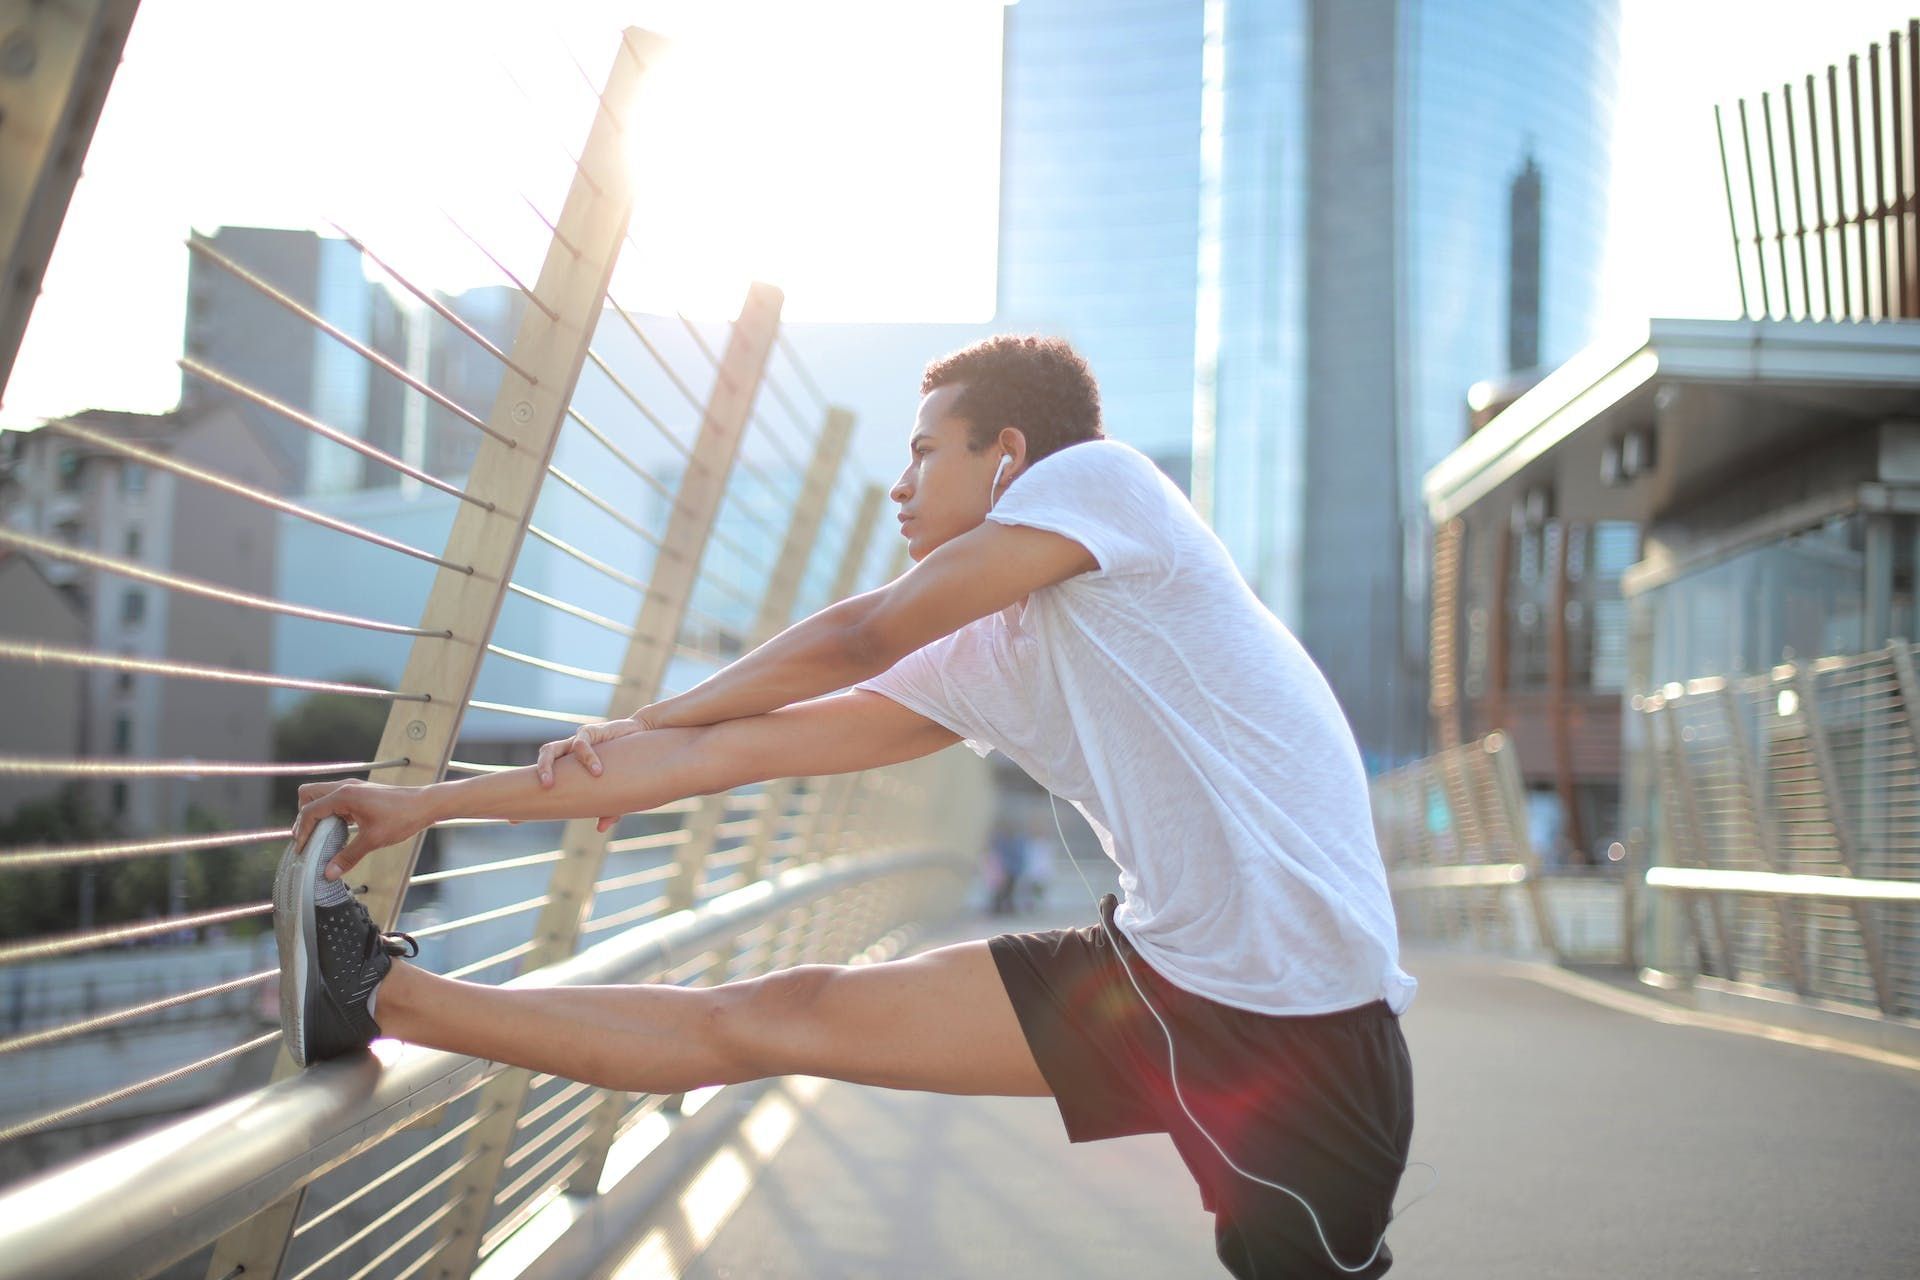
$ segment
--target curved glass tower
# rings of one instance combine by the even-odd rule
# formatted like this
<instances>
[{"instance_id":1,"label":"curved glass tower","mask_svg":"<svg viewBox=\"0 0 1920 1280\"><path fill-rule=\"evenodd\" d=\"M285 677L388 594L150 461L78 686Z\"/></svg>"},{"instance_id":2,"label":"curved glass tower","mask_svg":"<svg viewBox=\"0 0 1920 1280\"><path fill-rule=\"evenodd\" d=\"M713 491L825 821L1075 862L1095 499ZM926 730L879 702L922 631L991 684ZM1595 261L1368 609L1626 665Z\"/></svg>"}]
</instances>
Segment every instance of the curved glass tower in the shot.
<instances>
[{"instance_id":1,"label":"curved glass tower","mask_svg":"<svg viewBox=\"0 0 1920 1280\"><path fill-rule=\"evenodd\" d=\"M1611 173L1611 131L1619 42L1619 0L1568 0L1548 6L1508 0L1302 0L1303 215L1293 278L1261 339L1272 359L1220 366L1216 524L1264 600L1298 633L1338 693L1370 766L1384 767L1425 751L1427 534L1419 478L1466 437L1466 392L1477 381L1562 362L1594 337ZM1227 91L1259 71L1235 64L1230 0ZM1279 401L1240 426L1228 408L1264 398Z\"/></svg>"},{"instance_id":2,"label":"curved glass tower","mask_svg":"<svg viewBox=\"0 0 1920 1280\"><path fill-rule=\"evenodd\" d=\"M1184 484L1187 476L1194 377L1195 259L1199 221L1201 0L1025 0L1006 9L999 302L994 327L1066 336L1086 355L1101 385L1106 425L1111 433L1148 453Z\"/></svg>"},{"instance_id":3,"label":"curved glass tower","mask_svg":"<svg viewBox=\"0 0 1920 1280\"><path fill-rule=\"evenodd\" d=\"M1056 331L1079 344L1102 383L1109 432L1149 453L1187 487L1264 601L1301 637L1338 692L1370 764L1381 766L1424 751L1426 532L1419 477L1464 438L1468 387L1526 366L1552 367L1592 338L1604 241L1620 0L1022 0L1007 10L999 327Z\"/></svg>"}]
</instances>

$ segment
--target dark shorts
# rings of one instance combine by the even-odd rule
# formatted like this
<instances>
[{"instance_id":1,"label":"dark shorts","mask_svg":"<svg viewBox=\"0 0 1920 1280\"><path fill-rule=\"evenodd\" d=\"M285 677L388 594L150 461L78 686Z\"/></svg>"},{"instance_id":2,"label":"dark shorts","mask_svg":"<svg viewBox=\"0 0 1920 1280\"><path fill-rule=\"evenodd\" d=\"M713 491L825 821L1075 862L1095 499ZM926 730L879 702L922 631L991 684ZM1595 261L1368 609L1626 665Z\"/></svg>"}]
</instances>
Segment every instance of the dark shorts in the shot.
<instances>
[{"instance_id":1,"label":"dark shorts","mask_svg":"<svg viewBox=\"0 0 1920 1280\"><path fill-rule=\"evenodd\" d=\"M1295 1191L1312 1206L1340 1263L1357 1268L1385 1229L1410 1146L1413 1115L1412 1063L1397 1018L1383 1001L1325 1015L1275 1016L1245 1011L1187 992L1154 972L1115 928L1132 974L1172 1032L1180 1097L1171 1087L1167 1038L1123 972L1105 930L1099 926L993 937L989 947L1039 1068L1052 1090L1071 1142L1166 1131L1197 1181L1204 1207L1215 1214L1217 1252L1230 1273L1242 1279L1384 1275L1393 1259L1385 1245L1366 1270L1343 1271L1332 1264L1309 1215L1294 1197L1236 1174L1185 1112L1180 1099L1240 1168ZM1116 900L1108 894L1099 906L1109 928Z\"/></svg>"}]
</instances>

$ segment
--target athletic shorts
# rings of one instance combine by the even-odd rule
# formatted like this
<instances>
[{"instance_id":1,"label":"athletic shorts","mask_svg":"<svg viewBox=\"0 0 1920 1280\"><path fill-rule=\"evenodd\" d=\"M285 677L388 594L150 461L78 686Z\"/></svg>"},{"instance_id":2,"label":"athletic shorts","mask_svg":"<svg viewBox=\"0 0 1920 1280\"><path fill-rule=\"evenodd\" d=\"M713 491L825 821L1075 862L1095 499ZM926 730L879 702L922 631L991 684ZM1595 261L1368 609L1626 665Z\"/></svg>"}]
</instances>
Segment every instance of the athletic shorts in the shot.
<instances>
[{"instance_id":1,"label":"athletic shorts","mask_svg":"<svg viewBox=\"0 0 1920 1280\"><path fill-rule=\"evenodd\" d=\"M1381 1239L1408 1155L1413 1119L1412 1063L1397 1018L1383 1001L1324 1015L1268 1016L1221 1004L1177 987L1152 970L1113 925L1115 897L1106 894L1099 907L1137 981L1173 1034L1179 1097L1174 1094L1166 1035L1133 988L1102 926L992 937L989 946L1037 1064L1053 1092L1070 1141L1083 1142L1140 1133L1167 1132L1198 1183L1203 1206L1215 1215L1217 1256L1240 1280L1383 1275L1393 1260L1384 1243L1367 1268L1344 1271L1332 1264L1309 1215L1294 1197L1236 1174L1205 1135L1210 1134L1241 1169L1291 1189L1311 1205L1340 1264L1358 1269Z\"/></svg>"}]
</instances>

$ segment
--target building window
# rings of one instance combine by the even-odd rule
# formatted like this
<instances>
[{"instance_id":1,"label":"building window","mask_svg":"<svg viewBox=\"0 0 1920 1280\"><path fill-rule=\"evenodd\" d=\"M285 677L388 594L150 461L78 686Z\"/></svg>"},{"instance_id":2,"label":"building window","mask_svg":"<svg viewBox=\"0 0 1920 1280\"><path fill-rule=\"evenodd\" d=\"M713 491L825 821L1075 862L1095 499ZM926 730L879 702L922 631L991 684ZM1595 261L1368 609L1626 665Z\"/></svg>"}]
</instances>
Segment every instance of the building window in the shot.
<instances>
[{"instance_id":1,"label":"building window","mask_svg":"<svg viewBox=\"0 0 1920 1280\"><path fill-rule=\"evenodd\" d=\"M111 791L111 806L115 816L124 816L127 810L128 790L126 783L117 781L112 784Z\"/></svg>"},{"instance_id":2,"label":"building window","mask_svg":"<svg viewBox=\"0 0 1920 1280\"><path fill-rule=\"evenodd\" d=\"M131 750L131 736L132 726L130 718L124 715L115 717L113 738L115 754L126 756Z\"/></svg>"},{"instance_id":3,"label":"building window","mask_svg":"<svg viewBox=\"0 0 1920 1280\"><path fill-rule=\"evenodd\" d=\"M136 495L145 494L147 487L147 469L143 463L125 462L120 467L120 488L122 493L128 495Z\"/></svg>"},{"instance_id":4,"label":"building window","mask_svg":"<svg viewBox=\"0 0 1920 1280\"><path fill-rule=\"evenodd\" d=\"M130 559L137 559L141 556L142 544L142 534L138 528L130 528L126 531L125 540L125 554Z\"/></svg>"},{"instance_id":5,"label":"building window","mask_svg":"<svg viewBox=\"0 0 1920 1280\"><path fill-rule=\"evenodd\" d=\"M144 593L137 589L130 589L122 596L121 607L121 616L123 625L132 626L140 624L146 616L146 602Z\"/></svg>"},{"instance_id":6,"label":"building window","mask_svg":"<svg viewBox=\"0 0 1920 1280\"><path fill-rule=\"evenodd\" d=\"M77 492L81 486L81 476L82 454L76 449L65 449L60 452L57 462L57 485L62 492Z\"/></svg>"}]
</instances>

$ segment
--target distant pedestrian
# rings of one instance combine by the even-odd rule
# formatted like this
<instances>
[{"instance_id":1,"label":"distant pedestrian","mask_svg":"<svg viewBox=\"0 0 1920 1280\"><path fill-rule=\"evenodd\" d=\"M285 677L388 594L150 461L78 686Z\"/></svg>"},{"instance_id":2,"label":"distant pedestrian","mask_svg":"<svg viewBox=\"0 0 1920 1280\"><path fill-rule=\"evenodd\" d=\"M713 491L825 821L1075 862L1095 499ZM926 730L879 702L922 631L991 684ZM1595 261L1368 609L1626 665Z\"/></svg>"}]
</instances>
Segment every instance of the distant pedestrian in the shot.
<instances>
[{"instance_id":1,"label":"distant pedestrian","mask_svg":"<svg viewBox=\"0 0 1920 1280\"><path fill-rule=\"evenodd\" d=\"M1005 826L997 831L991 845L998 873L988 912L997 917L1016 913L1028 857L1025 838L1011 826Z\"/></svg>"}]
</instances>

